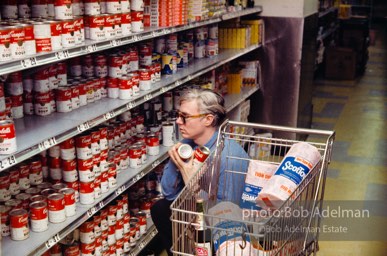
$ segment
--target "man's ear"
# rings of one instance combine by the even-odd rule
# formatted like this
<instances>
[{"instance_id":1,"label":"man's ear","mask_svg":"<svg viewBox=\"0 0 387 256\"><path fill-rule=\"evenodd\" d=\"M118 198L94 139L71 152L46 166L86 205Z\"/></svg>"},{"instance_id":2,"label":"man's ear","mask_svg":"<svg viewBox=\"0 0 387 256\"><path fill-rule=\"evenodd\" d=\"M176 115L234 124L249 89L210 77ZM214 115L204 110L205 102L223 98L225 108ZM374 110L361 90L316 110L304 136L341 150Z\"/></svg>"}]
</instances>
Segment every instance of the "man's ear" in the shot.
<instances>
[{"instance_id":1,"label":"man's ear","mask_svg":"<svg viewBox=\"0 0 387 256\"><path fill-rule=\"evenodd\" d=\"M209 114L205 116L204 119L205 122L204 123L206 127L212 126L212 124L215 118L214 115L210 114Z\"/></svg>"}]
</instances>

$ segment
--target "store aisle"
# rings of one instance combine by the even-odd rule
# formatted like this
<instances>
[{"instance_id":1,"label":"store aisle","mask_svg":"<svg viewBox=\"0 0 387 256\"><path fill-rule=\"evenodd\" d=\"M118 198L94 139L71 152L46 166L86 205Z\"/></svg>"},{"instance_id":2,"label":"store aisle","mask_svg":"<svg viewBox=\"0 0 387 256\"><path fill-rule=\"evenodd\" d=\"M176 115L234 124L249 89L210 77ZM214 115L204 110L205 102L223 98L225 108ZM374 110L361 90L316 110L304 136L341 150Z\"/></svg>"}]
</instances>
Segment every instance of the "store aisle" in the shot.
<instances>
[{"instance_id":1,"label":"store aisle","mask_svg":"<svg viewBox=\"0 0 387 256\"><path fill-rule=\"evenodd\" d=\"M325 200L383 200L387 203L387 46L386 33L382 30L377 31L376 44L369 48L369 59L366 72L363 76L353 81L317 81L314 100L314 110L313 127L320 129L335 129L336 133L336 140L334 145L332 161L328 171ZM320 247L319 256L350 256L365 255L380 256L387 255L387 244L381 242L357 241L353 242L345 241L320 241ZM363 232L373 232L365 227Z\"/></svg>"}]
</instances>

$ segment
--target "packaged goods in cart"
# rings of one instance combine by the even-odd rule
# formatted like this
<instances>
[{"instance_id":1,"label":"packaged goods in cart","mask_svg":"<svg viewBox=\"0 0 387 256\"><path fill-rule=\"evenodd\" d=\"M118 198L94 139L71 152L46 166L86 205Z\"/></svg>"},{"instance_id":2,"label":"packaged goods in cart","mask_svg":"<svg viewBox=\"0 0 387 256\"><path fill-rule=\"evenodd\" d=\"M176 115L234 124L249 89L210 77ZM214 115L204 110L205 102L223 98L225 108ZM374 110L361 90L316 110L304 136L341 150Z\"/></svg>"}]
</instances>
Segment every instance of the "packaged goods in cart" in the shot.
<instances>
[{"instance_id":1,"label":"packaged goods in cart","mask_svg":"<svg viewBox=\"0 0 387 256\"><path fill-rule=\"evenodd\" d=\"M229 202L222 202L217 204L208 210L208 215L212 216L209 221L210 225L215 228L212 231L213 248L216 256L227 256L231 251L235 255L247 256L248 255L256 255L256 249L251 245L250 235L245 234L249 232L247 226L243 221L242 211L236 204Z\"/></svg>"},{"instance_id":2,"label":"packaged goods in cart","mask_svg":"<svg viewBox=\"0 0 387 256\"><path fill-rule=\"evenodd\" d=\"M242 199L239 206L243 209L243 216L253 216L250 214L252 211L261 209L256 205L256 200L259 194L263 187L265 187L268 181L272 176L276 170L278 166L270 163L255 160L251 160L249 164L248 171L246 175L245 183L244 188L242 195Z\"/></svg>"},{"instance_id":3,"label":"packaged goods in cart","mask_svg":"<svg viewBox=\"0 0 387 256\"><path fill-rule=\"evenodd\" d=\"M263 208L268 208L277 209L284 203L300 184L314 167L320 162L321 156L317 148L310 144L305 142L299 142L291 146L291 147L274 174L259 194L256 203Z\"/></svg>"}]
</instances>

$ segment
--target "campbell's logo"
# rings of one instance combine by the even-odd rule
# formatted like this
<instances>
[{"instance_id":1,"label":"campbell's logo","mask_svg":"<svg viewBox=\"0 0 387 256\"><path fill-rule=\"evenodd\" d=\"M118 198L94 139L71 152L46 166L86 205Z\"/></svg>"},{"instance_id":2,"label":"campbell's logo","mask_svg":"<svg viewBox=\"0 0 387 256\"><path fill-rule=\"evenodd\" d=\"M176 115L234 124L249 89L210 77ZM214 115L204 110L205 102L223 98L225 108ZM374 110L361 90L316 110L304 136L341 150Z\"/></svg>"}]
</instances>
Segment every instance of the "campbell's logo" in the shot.
<instances>
[{"instance_id":1,"label":"campbell's logo","mask_svg":"<svg viewBox=\"0 0 387 256\"><path fill-rule=\"evenodd\" d=\"M94 228L94 223L92 222L90 223L85 223L82 228L82 232L91 232Z\"/></svg>"},{"instance_id":2,"label":"campbell's logo","mask_svg":"<svg viewBox=\"0 0 387 256\"><path fill-rule=\"evenodd\" d=\"M69 255L72 254L70 255L77 253L79 253L79 247L77 246L71 246L73 247L68 247L65 251L65 255Z\"/></svg>"},{"instance_id":3,"label":"campbell's logo","mask_svg":"<svg viewBox=\"0 0 387 256\"><path fill-rule=\"evenodd\" d=\"M133 12L133 16L136 20L137 21L143 18L143 13L141 12Z\"/></svg>"},{"instance_id":4,"label":"campbell's logo","mask_svg":"<svg viewBox=\"0 0 387 256\"><path fill-rule=\"evenodd\" d=\"M95 244L87 244L84 248L85 250L90 252L94 250L95 248Z\"/></svg>"},{"instance_id":5,"label":"campbell's logo","mask_svg":"<svg viewBox=\"0 0 387 256\"><path fill-rule=\"evenodd\" d=\"M28 215L24 217L20 217L18 220L19 223L22 224L26 224L28 221Z\"/></svg>"},{"instance_id":6,"label":"campbell's logo","mask_svg":"<svg viewBox=\"0 0 387 256\"><path fill-rule=\"evenodd\" d=\"M59 22L59 24L57 24L54 26L52 27L54 27L56 31L61 31L62 30L62 26Z\"/></svg>"},{"instance_id":7,"label":"campbell's logo","mask_svg":"<svg viewBox=\"0 0 387 256\"><path fill-rule=\"evenodd\" d=\"M11 133L11 131L10 127L5 127L7 128L4 127L0 129L0 134L6 134Z\"/></svg>"},{"instance_id":8,"label":"campbell's logo","mask_svg":"<svg viewBox=\"0 0 387 256\"><path fill-rule=\"evenodd\" d=\"M91 137L85 137L87 138L82 138L81 141L82 144L87 145L91 144Z\"/></svg>"},{"instance_id":9,"label":"campbell's logo","mask_svg":"<svg viewBox=\"0 0 387 256\"><path fill-rule=\"evenodd\" d=\"M51 95L49 93L46 93L42 94L36 94L35 97L36 101L44 103L46 102L50 102L51 100Z\"/></svg>"},{"instance_id":10,"label":"campbell's logo","mask_svg":"<svg viewBox=\"0 0 387 256\"><path fill-rule=\"evenodd\" d=\"M92 24L103 25L105 21L105 19L103 18L93 18L92 20Z\"/></svg>"},{"instance_id":11,"label":"campbell's logo","mask_svg":"<svg viewBox=\"0 0 387 256\"><path fill-rule=\"evenodd\" d=\"M14 31L11 31L10 34L12 38L24 38L25 36L25 32L23 31L18 32Z\"/></svg>"},{"instance_id":12,"label":"campbell's logo","mask_svg":"<svg viewBox=\"0 0 387 256\"><path fill-rule=\"evenodd\" d=\"M115 17L106 17L106 22L110 24L108 25L114 25L115 23Z\"/></svg>"},{"instance_id":13,"label":"campbell's logo","mask_svg":"<svg viewBox=\"0 0 387 256\"><path fill-rule=\"evenodd\" d=\"M63 28L67 30L74 30L74 23L63 23Z\"/></svg>"}]
</instances>

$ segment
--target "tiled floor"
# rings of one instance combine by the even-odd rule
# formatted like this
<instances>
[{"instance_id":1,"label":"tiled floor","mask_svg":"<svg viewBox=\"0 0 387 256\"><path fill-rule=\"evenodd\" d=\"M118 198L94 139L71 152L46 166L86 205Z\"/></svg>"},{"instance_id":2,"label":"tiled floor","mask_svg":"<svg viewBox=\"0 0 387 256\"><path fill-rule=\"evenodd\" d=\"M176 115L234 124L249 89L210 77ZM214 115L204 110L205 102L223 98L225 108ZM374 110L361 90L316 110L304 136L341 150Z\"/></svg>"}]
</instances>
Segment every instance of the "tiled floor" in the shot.
<instances>
[{"instance_id":1,"label":"tiled floor","mask_svg":"<svg viewBox=\"0 0 387 256\"><path fill-rule=\"evenodd\" d=\"M384 206L387 205L387 45L386 34L382 31L377 31L376 45L369 47L369 59L366 72L363 76L353 81L317 81L315 90L313 127L321 129L332 129L336 131L336 140L334 144L332 158L327 177L325 200L384 200ZM319 256L328 256L363 255L382 256L387 255L387 243L379 241L320 241L320 247ZM373 232L365 227L363 232ZM386 211L381 212L386 219Z\"/></svg>"}]
</instances>

